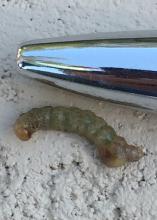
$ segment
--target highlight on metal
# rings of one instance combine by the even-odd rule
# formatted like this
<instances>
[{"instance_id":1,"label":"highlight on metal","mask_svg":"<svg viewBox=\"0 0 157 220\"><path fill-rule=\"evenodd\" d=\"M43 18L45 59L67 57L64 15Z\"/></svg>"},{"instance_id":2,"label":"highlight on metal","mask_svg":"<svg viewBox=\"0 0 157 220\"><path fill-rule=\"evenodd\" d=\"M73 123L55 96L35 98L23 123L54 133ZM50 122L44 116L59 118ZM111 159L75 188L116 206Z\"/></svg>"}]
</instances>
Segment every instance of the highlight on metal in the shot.
<instances>
[{"instance_id":1,"label":"highlight on metal","mask_svg":"<svg viewBox=\"0 0 157 220\"><path fill-rule=\"evenodd\" d=\"M94 96L94 97L128 105L139 107L150 110L157 111L157 32L123 32L121 33L109 33L67 37L59 38L48 40L37 41L25 43L18 49L17 60L18 65L22 70L26 70L28 71L21 71L26 75L48 83L54 85L86 95Z\"/></svg>"}]
</instances>

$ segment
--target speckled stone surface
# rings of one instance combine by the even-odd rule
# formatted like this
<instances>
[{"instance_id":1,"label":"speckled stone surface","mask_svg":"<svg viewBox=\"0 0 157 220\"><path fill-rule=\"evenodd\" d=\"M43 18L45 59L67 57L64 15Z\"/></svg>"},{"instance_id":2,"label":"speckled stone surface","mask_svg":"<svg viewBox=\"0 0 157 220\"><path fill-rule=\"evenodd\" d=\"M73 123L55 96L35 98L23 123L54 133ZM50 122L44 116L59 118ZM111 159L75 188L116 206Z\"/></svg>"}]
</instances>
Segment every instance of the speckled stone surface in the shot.
<instances>
[{"instance_id":1,"label":"speckled stone surface","mask_svg":"<svg viewBox=\"0 0 157 220\"><path fill-rule=\"evenodd\" d=\"M157 29L156 15L157 11L157 0L98 0L79 0L66 0L1 0L0 5L0 80L0 220L99 220L157 220L157 114L146 113L95 100L60 90L23 77L18 74L15 57L18 45L22 42L39 38L52 37L75 34L112 31ZM137 163L117 169L106 168L100 161L93 146L76 135L52 131L35 133L32 139L27 142L22 142L16 138L13 132L12 125L20 113L28 110L34 106L55 105L75 106L85 109L90 109L103 118L114 127L118 134L124 136L129 143L136 144L143 147L147 155Z\"/></svg>"}]
</instances>

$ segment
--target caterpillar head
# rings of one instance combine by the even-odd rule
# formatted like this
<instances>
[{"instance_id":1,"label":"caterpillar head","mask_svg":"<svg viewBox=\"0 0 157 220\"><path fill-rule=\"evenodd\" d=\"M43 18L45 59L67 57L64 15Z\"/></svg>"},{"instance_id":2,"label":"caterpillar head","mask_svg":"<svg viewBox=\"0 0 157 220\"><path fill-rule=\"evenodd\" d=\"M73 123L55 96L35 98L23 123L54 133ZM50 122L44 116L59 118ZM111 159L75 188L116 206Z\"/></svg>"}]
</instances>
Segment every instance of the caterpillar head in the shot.
<instances>
[{"instance_id":1,"label":"caterpillar head","mask_svg":"<svg viewBox=\"0 0 157 220\"><path fill-rule=\"evenodd\" d=\"M22 140L25 141L29 140L30 139L32 134L32 130L30 125L30 121L27 115L28 114L23 113L25 114L20 115L20 116L16 121L14 126L14 130L17 137Z\"/></svg>"},{"instance_id":2,"label":"caterpillar head","mask_svg":"<svg viewBox=\"0 0 157 220\"><path fill-rule=\"evenodd\" d=\"M138 161L142 156L143 158L144 152L138 147L136 147L132 145L128 145L124 139L124 138L117 136L113 142L113 143L107 145L109 146L100 146L98 147L98 151L103 162L109 167L119 167L129 162L131 162Z\"/></svg>"}]
</instances>

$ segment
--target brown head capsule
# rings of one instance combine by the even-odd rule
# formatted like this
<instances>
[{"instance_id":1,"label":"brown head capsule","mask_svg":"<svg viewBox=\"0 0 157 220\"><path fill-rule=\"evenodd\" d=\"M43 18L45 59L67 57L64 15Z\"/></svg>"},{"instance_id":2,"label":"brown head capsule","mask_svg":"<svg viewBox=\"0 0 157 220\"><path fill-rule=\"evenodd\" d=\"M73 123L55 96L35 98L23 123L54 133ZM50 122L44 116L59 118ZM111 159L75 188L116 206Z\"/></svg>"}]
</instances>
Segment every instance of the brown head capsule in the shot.
<instances>
[{"instance_id":1,"label":"brown head capsule","mask_svg":"<svg viewBox=\"0 0 157 220\"><path fill-rule=\"evenodd\" d=\"M14 126L14 130L17 137L22 140L25 141L29 140L31 137L31 132L27 123L28 122L23 120L23 119L24 118L20 116L17 120Z\"/></svg>"},{"instance_id":2,"label":"brown head capsule","mask_svg":"<svg viewBox=\"0 0 157 220\"><path fill-rule=\"evenodd\" d=\"M82 110L78 108L72 107L55 107L45 106L47 107L37 108L33 109L26 113L20 115L15 124L14 129L17 137L24 141L30 139L33 133L40 129L43 130L50 129L63 131L75 133L87 138L91 143L95 144L98 150L100 156L102 160L107 166L112 167L118 167L123 165L129 162L137 161L143 156L143 152L140 148L127 144L124 138L118 136L112 127L107 124L104 120L96 115L90 111Z\"/></svg>"}]
</instances>

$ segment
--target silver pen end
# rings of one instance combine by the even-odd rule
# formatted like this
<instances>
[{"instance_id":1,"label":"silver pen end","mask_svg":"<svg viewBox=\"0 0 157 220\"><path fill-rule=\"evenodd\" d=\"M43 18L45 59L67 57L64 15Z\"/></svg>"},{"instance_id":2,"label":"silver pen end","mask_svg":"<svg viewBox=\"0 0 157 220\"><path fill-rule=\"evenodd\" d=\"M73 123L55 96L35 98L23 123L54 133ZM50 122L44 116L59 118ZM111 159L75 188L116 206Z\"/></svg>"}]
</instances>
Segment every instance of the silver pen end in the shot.
<instances>
[{"instance_id":1,"label":"silver pen end","mask_svg":"<svg viewBox=\"0 0 157 220\"><path fill-rule=\"evenodd\" d=\"M140 107L150 110L157 111L157 40L157 33L154 37L142 36L134 37L130 34L129 38L129 33L125 34L121 33L121 37L111 34L91 35L87 35L79 37L55 39L41 42L30 42L25 44L18 49L17 58L17 64L20 69L29 71L21 71L26 75L60 87L69 90L86 95L94 96L94 97L128 105Z\"/></svg>"}]
</instances>

